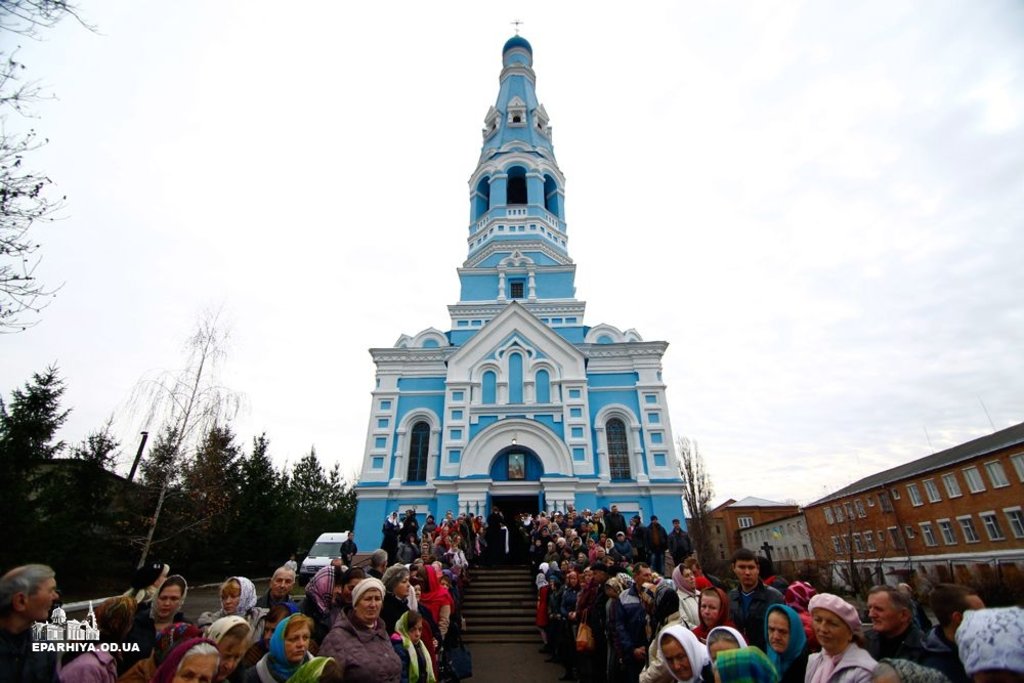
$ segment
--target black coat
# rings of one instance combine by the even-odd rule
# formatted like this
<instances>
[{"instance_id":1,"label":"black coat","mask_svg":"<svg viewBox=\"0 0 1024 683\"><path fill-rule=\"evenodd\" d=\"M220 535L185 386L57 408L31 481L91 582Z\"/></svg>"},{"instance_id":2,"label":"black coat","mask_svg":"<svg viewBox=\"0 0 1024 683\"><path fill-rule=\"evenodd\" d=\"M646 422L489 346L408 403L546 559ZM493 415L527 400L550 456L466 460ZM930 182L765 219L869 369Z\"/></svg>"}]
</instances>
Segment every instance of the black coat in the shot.
<instances>
[{"instance_id":1,"label":"black coat","mask_svg":"<svg viewBox=\"0 0 1024 683\"><path fill-rule=\"evenodd\" d=\"M123 653L123 657L118 666L118 676L122 675L137 662L150 656L154 648L156 636L156 628L154 620L150 616L150 603L146 602L139 605L132 627L125 639L125 643L138 643L140 650L136 652L130 651ZM183 622L187 621L182 612L177 612L171 623Z\"/></svg>"},{"instance_id":2,"label":"black coat","mask_svg":"<svg viewBox=\"0 0 1024 683\"><path fill-rule=\"evenodd\" d=\"M755 646L764 651L767 647L765 635L765 620L768 607L774 604L784 604L783 595L776 589L766 586L760 580L753 592L750 605L745 615L741 608L741 588L736 588L729 591L730 607L730 617L747 640L748 645Z\"/></svg>"}]
</instances>

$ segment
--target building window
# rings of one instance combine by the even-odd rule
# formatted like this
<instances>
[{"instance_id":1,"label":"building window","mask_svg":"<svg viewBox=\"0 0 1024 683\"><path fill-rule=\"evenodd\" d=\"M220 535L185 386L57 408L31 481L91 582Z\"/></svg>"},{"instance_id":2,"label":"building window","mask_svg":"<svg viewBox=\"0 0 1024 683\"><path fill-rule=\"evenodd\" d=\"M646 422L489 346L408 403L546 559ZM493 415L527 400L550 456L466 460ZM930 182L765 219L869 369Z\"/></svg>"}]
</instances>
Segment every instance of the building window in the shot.
<instances>
[{"instance_id":1,"label":"building window","mask_svg":"<svg viewBox=\"0 0 1024 683\"><path fill-rule=\"evenodd\" d=\"M979 471L977 467L973 467L965 468L963 471L968 488L971 493L978 493L983 492L986 490Z\"/></svg>"},{"instance_id":2,"label":"building window","mask_svg":"<svg viewBox=\"0 0 1024 683\"><path fill-rule=\"evenodd\" d=\"M752 517L748 516L739 516L738 519L738 524L740 528L748 528L753 526L753 522Z\"/></svg>"},{"instance_id":3,"label":"building window","mask_svg":"<svg viewBox=\"0 0 1024 683\"><path fill-rule=\"evenodd\" d=\"M905 547L903 538L899 531L898 527L893 526L888 528L889 533L894 547L898 549L902 549Z\"/></svg>"},{"instance_id":4,"label":"building window","mask_svg":"<svg viewBox=\"0 0 1024 683\"><path fill-rule=\"evenodd\" d=\"M893 507L887 492L884 491L879 494L879 503L883 511L884 512L888 513L893 511Z\"/></svg>"},{"instance_id":5,"label":"building window","mask_svg":"<svg viewBox=\"0 0 1024 683\"><path fill-rule=\"evenodd\" d=\"M1024 538L1024 514L1019 506L1015 508L1007 508L1003 510L1006 516L1011 530L1015 538L1020 539Z\"/></svg>"},{"instance_id":6,"label":"building window","mask_svg":"<svg viewBox=\"0 0 1024 683\"><path fill-rule=\"evenodd\" d=\"M941 501L941 496L937 486L936 485L934 479L926 479L923 483L929 502L934 503Z\"/></svg>"},{"instance_id":7,"label":"building window","mask_svg":"<svg viewBox=\"0 0 1024 683\"><path fill-rule=\"evenodd\" d=\"M1024 483L1024 453L1018 453L1010 456L1010 460L1015 470L1020 482Z\"/></svg>"},{"instance_id":8,"label":"building window","mask_svg":"<svg viewBox=\"0 0 1024 683\"><path fill-rule=\"evenodd\" d=\"M834 507L835 518L837 523L841 523L845 521L845 515L843 509L839 504Z\"/></svg>"},{"instance_id":9,"label":"building window","mask_svg":"<svg viewBox=\"0 0 1024 683\"><path fill-rule=\"evenodd\" d=\"M949 473L942 476L943 483L949 497L952 498L963 496L957 479L955 473Z\"/></svg>"},{"instance_id":10,"label":"building window","mask_svg":"<svg viewBox=\"0 0 1024 683\"><path fill-rule=\"evenodd\" d=\"M891 491L892 499L895 500L899 500L901 499L901 495L898 489L894 488Z\"/></svg>"},{"instance_id":11,"label":"building window","mask_svg":"<svg viewBox=\"0 0 1024 683\"><path fill-rule=\"evenodd\" d=\"M931 522L922 522L920 525L922 535L926 546L933 547L938 545L937 541L935 537Z\"/></svg>"},{"instance_id":12,"label":"building window","mask_svg":"<svg viewBox=\"0 0 1024 683\"><path fill-rule=\"evenodd\" d=\"M810 550L808 544L802 544L802 548L804 557L806 558L810 558Z\"/></svg>"},{"instance_id":13,"label":"building window","mask_svg":"<svg viewBox=\"0 0 1024 683\"><path fill-rule=\"evenodd\" d=\"M411 431L410 438L409 458L407 474L407 481L414 482L422 482L426 480L428 451L429 450L430 428L426 422L421 421L416 423Z\"/></svg>"},{"instance_id":14,"label":"building window","mask_svg":"<svg viewBox=\"0 0 1024 683\"><path fill-rule=\"evenodd\" d=\"M855 502L855 506L858 518L866 518L866 511L863 503L859 498Z\"/></svg>"},{"instance_id":15,"label":"building window","mask_svg":"<svg viewBox=\"0 0 1024 683\"><path fill-rule=\"evenodd\" d=\"M906 525L904 528L904 534L907 539L911 539L915 538L915 531L911 525Z\"/></svg>"},{"instance_id":16,"label":"building window","mask_svg":"<svg viewBox=\"0 0 1024 683\"><path fill-rule=\"evenodd\" d=\"M854 511L852 503L848 501L844 503L844 509L846 513L848 519L853 520L854 518Z\"/></svg>"},{"instance_id":17,"label":"building window","mask_svg":"<svg viewBox=\"0 0 1024 683\"><path fill-rule=\"evenodd\" d=\"M876 552L876 547L873 534L870 530L863 533L863 539L867 548L868 552Z\"/></svg>"},{"instance_id":18,"label":"building window","mask_svg":"<svg viewBox=\"0 0 1024 683\"><path fill-rule=\"evenodd\" d=\"M991 461L984 465L993 488L1000 488L1009 486L1009 482L1007 478L1001 462L997 461Z\"/></svg>"},{"instance_id":19,"label":"building window","mask_svg":"<svg viewBox=\"0 0 1024 683\"><path fill-rule=\"evenodd\" d=\"M542 369L537 371L535 378L535 393L536 403L541 404L546 404L551 402L550 379L550 373L546 370Z\"/></svg>"},{"instance_id":20,"label":"building window","mask_svg":"<svg viewBox=\"0 0 1024 683\"><path fill-rule=\"evenodd\" d=\"M521 279L510 280L509 287L510 291L508 296L512 299L523 299L525 296L524 292L525 290L525 282Z\"/></svg>"},{"instance_id":21,"label":"building window","mask_svg":"<svg viewBox=\"0 0 1024 683\"><path fill-rule=\"evenodd\" d=\"M923 505L923 500L920 494L920 492L916 483L907 484L908 495L913 506L917 507Z\"/></svg>"},{"instance_id":22,"label":"building window","mask_svg":"<svg viewBox=\"0 0 1024 683\"><path fill-rule=\"evenodd\" d=\"M942 535L944 544L950 546L956 544L956 539L952 524L947 518L942 520L938 520L938 524Z\"/></svg>"},{"instance_id":23,"label":"building window","mask_svg":"<svg viewBox=\"0 0 1024 683\"><path fill-rule=\"evenodd\" d=\"M862 542L861 533L854 533L852 536L853 542L853 546L856 552L861 553L864 551Z\"/></svg>"},{"instance_id":24,"label":"building window","mask_svg":"<svg viewBox=\"0 0 1024 683\"><path fill-rule=\"evenodd\" d=\"M835 536L831 537L834 551L837 555L841 552L840 548L839 537Z\"/></svg>"},{"instance_id":25,"label":"building window","mask_svg":"<svg viewBox=\"0 0 1024 683\"><path fill-rule=\"evenodd\" d=\"M823 510L826 523L830 525L834 523L834 518L831 507L825 507Z\"/></svg>"},{"instance_id":26,"label":"building window","mask_svg":"<svg viewBox=\"0 0 1024 683\"><path fill-rule=\"evenodd\" d=\"M994 511L980 513L979 515L985 527L989 539L993 541L1002 540L1006 538L1000 527L998 519Z\"/></svg>"},{"instance_id":27,"label":"building window","mask_svg":"<svg viewBox=\"0 0 1024 683\"><path fill-rule=\"evenodd\" d=\"M629 452L625 426L622 420L613 417L606 424L606 433L610 472L611 480L627 480L631 478L629 459Z\"/></svg>"},{"instance_id":28,"label":"building window","mask_svg":"<svg viewBox=\"0 0 1024 683\"><path fill-rule=\"evenodd\" d=\"M381 400L378 408L382 411L387 411L391 409L391 400Z\"/></svg>"},{"instance_id":29,"label":"building window","mask_svg":"<svg viewBox=\"0 0 1024 683\"><path fill-rule=\"evenodd\" d=\"M960 523L963 534L967 543L975 543L980 541L980 538L977 533L973 520L970 516L963 516L957 518Z\"/></svg>"}]
</instances>

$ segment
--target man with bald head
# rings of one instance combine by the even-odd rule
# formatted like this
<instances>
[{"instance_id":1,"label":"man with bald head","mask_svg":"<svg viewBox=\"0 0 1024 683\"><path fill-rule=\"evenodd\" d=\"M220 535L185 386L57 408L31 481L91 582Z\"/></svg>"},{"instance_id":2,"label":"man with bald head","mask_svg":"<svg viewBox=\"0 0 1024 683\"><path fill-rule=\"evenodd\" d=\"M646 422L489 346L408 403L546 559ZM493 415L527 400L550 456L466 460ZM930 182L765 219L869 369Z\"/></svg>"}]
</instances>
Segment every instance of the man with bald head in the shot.
<instances>
[{"instance_id":1,"label":"man with bald head","mask_svg":"<svg viewBox=\"0 0 1024 683\"><path fill-rule=\"evenodd\" d=\"M58 597L54 570L45 565L32 564L14 568L0 578L0 681L16 683L52 683L57 680L57 652L32 652L32 626L34 622L47 622L53 603Z\"/></svg>"},{"instance_id":2,"label":"man with bald head","mask_svg":"<svg viewBox=\"0 0 1024 683\"><path fill-rule=\"evenodd\" d=\"M269 609L278 604L287 603L297 604L291 597L291 592L296 580L296 575L294 571L288 567L282 566L275 570L271 578L267 593L258 601L257 606Z\"/></svg>"}]
</instances>

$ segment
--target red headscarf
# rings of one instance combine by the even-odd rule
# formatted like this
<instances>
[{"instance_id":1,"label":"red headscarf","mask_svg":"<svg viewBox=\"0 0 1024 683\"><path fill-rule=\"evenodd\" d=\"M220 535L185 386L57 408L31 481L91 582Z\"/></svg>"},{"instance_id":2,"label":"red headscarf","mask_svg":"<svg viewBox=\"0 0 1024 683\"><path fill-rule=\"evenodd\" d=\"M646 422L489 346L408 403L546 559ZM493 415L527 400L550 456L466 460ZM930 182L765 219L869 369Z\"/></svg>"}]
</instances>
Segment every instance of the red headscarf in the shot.
<instances>
[{"instance_id":1,"label":"red headscarf","mask_svg":"<svg viewBox=\"0 0 1024 683\"><path fill-rule=\"evenodd\" d=\"M211 644L216 649L216 643L210 639L204 638L193 638L181 642L173 648L156 671L152 679L152 683L172 683L182 661L189 650L196 645L203 643Z\"/></svg>"},{"instance_id":2,"label":"red headscarf","mask_svg":"<svg viewBox=\"0 0 1024 683\"><path fill-rule=\"evenodd\" d=\"M441 584L435 568L431 565L426 565L424 569L427 577L427 585L423 588L418 600L418 604L427 608L436 622L440 621L440 610L442 606L447 605L454 611L455 603L449 591Z\"/></svg>"},{"instance_id":3,"label":"red headscarf","mask_svg":"<svg viewBox=\"0 0 1024 683\"><path fill-rule=\"evenodd\" d=\"M717 587L713 587L719 597L721 605L717 621L709 627L706 627L702 620L699 625L692 630L701 642L705 642L708 634L714 627L723 626L735 627L735 625L730 619L730 601L728 595L721 589ZM704 597L702 593L701 599Z\"/></svg>"}]
</instances>

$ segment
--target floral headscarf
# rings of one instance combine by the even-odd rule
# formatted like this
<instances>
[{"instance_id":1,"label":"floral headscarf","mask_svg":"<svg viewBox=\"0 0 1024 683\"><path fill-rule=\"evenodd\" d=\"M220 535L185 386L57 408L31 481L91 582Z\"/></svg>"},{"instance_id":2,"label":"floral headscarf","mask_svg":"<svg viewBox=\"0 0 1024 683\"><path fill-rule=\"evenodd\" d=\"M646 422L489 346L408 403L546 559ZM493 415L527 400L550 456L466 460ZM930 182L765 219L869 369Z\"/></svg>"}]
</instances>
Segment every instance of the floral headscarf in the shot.
<instances>
[{"instance_id":1,"label":"floral headscarf","mask_svg":"<svg viewBox=\"0 0 1024 683\"><path fill-rule=\"evenodd\" d=\"M421 656L426 664L427 683L435 683L435 677L429 653L422 639L414 645L409 635L408 618L410 612L405 612L396 623L394 639L395 635L399 636L403 645L409 657L409 663L408 682L420 681L419 660Z\"/></svg>"},{"instance_id":2,"label":"floral headscarf","mask_svg":"<svg viewBox=\"0 0 1024 683\"><path fill-rule=\"evenodd\" d=\"M245 577L239 576L233 576L228 580L235 580L240 586L240 596L238 605L234 613L235 615L244 616L253 610L256 606L258 599L255 586L252 581Z\"/></svg>"},{"instance_id":3,"label":"floral headscarf","mask_svg":"<svg viewBox=\"0 0 1024 683\"><path fill-rule=\"evenodd\" d=\"M963 621L956 634L956 641L960 657L968 677L980 671L993 670L1008 670L1019 674L1024 673L1024 648L1020 647L1024 639L1024 607L1008 607L966 611L964 615Z\"/></svg>"},{"instance_id":4,"label":"floral headscarf","mask_svg":"<svg viewBox=\"0 0 1024 683\"><path fill-rule=\"evenodd\" d=\"M330 657L316 657L301 665L291 677L287 679L287 683L318 683L323 673L324 668L331 659Z\"/></svg>"},{"instance_id":5,"label":"floral headscarf","mask_svg":"<svg viewBox=\"0 0 1024 683\"><path fill-rule=\"evenodd\" d=\"M156 636L153 651L154 662L157 666L161 665L176 645L189 640L201 638L202 634L200 629L195 625L184 622L177 622L162 629Z\"/></svg>"}]
</instances>

